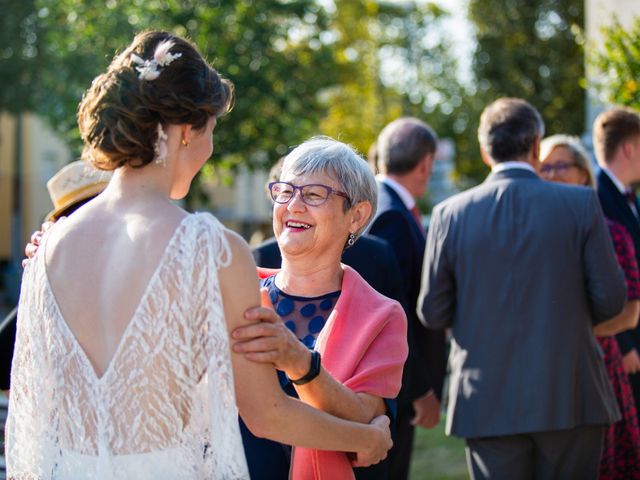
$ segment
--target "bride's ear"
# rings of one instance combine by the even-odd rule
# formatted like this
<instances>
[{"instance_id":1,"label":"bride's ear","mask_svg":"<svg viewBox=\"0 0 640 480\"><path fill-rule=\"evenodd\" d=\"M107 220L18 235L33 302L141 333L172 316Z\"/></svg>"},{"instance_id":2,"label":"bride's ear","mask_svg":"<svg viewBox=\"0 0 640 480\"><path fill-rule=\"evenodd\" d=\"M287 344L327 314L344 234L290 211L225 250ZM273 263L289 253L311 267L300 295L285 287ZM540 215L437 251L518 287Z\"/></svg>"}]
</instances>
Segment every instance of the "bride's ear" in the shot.
<instances>
[{"instance_id":1,"label":"bride's ear","mask_svg":"<svg viewBox=\"0 0 640 480\"><path fill-rule=\"evenodd\" d=\"M192 125L188 124L183 124L180 128L181 137L180 140L181 145L188 147L191 142L193 134L193 129Z\"/></svg>"}]
</instances>

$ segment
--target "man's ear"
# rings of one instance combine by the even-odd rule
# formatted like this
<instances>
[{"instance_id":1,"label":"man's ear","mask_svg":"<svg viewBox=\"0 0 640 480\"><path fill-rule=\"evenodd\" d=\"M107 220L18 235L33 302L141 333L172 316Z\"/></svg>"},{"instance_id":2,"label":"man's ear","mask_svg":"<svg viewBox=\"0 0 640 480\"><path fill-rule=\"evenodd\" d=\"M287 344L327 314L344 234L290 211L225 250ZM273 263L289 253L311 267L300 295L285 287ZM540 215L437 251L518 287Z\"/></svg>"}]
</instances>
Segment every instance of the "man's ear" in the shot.
<instances>
[{"instance_id":1,"label":"man's ear","mask_svg":"<svg viewBox=\"0 0 640 480\"><path fill-rule=\"evenodd\" d=\"M533 140L533 144L532 147L530 160L535 169L538 170L540 162L540 145L541 139L540 135L536 135Z\"/></svg>"},{"instance_id":2,"label":"man's ear","mask_svg":"<svg viewBox=\"0 0 640 480\"><path fill-rule=\"evenodd\" d=\"M481 146L480 149L481 157L483 161L489 168L493 167L495 163L487 153Z\"/></svg>"},{"instance_id":3,"label":"man's ear","mask_svg":"<svg viewBox=\"0 0 640 480\"><path fill-rule=\"evenodd\" d=\"M422 173L429 173L431 170L432 164L434 160L435 153L430 153L425 155L420 163L419 163Z\"/></svg>"}]
</instances>

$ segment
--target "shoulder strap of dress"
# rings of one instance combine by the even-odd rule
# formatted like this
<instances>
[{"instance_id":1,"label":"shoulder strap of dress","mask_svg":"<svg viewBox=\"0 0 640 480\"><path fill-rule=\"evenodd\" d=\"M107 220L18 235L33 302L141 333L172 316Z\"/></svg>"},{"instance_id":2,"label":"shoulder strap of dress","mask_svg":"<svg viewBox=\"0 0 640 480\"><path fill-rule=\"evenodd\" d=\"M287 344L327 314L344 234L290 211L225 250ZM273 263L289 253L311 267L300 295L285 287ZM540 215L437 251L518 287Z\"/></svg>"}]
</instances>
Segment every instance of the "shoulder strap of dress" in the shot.
<instances>
[{"instance_id":1,"label":"shoulder strap of dress","mask_svg":"<svg viewBox=\"0 0 640 480\"><path fill-rule=\"evenodd\" d=\"M226 229L215 216L209 213L203 212L193 214L197 227L197 241L206 243L206 249L211 257L207 260L213 260L216 268L223 268L228 266L232 259L231 249L228 241L225 235Z\"/></svg>"}]
</instances>

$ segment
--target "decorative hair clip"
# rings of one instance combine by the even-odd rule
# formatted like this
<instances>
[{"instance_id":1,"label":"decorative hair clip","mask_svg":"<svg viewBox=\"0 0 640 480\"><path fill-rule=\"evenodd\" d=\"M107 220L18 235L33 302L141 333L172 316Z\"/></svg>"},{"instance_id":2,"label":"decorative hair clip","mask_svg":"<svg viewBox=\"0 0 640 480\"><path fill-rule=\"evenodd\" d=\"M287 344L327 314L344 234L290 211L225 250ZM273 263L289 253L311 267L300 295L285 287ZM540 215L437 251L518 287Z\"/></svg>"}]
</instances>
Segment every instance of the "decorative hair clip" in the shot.
<instances>
[{"instance_id":1,"label":"decorative hair clip","mask_svg":"<svg viewBox=\"0 0 640 480\"><path fill-rule=\"evenodd\" d=\"M145 60L135 54L131 54L132 61L139 66L135 67L139 74L139 78L143 80L155 80L160 74L159 67L163 67L167 66L176 59L182 56L182 53L170 54L170 49L174 46L174 42L171 40L165 40L156 45L152 60Z\"/></svg>"},{"instance_id":2,"label":"decorative hair clip","mask_svg":"<svg viewBox=\"0 0 640 480\"><path fill-rule=\"evenodd\" d=\"M159 122L157 126L157 131L158 137L154 145L154 151L155 153L154 162L159 165L166 166L166 161L168 153L168 147L166 141L168 138L167 134L164 131L161 124Z\"/></svg>"}]
</instances>

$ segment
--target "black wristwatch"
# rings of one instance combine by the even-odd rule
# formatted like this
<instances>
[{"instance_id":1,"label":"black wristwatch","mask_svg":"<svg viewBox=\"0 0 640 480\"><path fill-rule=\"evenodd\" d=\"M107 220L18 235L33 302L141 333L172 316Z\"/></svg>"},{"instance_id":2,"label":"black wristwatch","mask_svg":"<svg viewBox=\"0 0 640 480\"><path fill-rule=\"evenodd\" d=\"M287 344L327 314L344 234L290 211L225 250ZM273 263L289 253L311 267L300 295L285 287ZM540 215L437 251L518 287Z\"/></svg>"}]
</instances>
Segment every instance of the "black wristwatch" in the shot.
<instances>
[{"instance_id":1,"label":"black wristwatch","mask_svg":"<svg viewBox=\"0 0 640 480\"><path fill-rule=\"evenodd\" d=\"M314 379L319 375L321 368L321 356L319 352L312 350L311 355L310 370L302 377L296 380L290 379L291 382L296 385L303 385L308 383Z\"/></svg>"}]
</instances>

